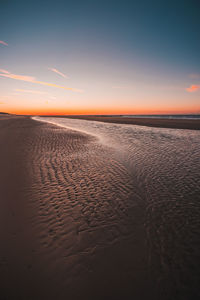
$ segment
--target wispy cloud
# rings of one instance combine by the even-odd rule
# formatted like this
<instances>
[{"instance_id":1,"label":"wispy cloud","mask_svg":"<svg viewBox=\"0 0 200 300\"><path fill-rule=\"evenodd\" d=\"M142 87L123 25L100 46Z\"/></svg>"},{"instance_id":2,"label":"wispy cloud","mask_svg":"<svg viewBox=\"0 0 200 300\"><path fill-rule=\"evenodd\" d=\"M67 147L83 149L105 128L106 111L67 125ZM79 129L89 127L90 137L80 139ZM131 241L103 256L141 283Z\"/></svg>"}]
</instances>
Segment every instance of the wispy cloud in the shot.
<instances>
[{"instance_id":1,"label":"wispy cloud","mask_svg":"<svg viewBox=\"0 0 200 300\"><path fill-rule=\"evenodd\" d=\"M7 70L5 74L5 71L2 75L1 73L0 76L9 78L23 81L31 82L35 82L35 78L30 76L18 75L10 73L9 73Z\"/></svg>"},{"instance_id":2,"label":"wispy cloud","mask_svg":"<svg viewBox=\"0 0 200 300\"><path fill-rule=\"evenodd\" d=\"M28 94L45 95L45 97L49 97L47 98L55 100L56 98L55 96L50 94L50 93L42 91L35 90L19 89L15 89L15 93L12 93L12 95L19 95L19 93L23 93L27 94L28 92Z\"/></svg>"},{"instance_id":3,"label":"wispy cloud","mask_svg":"<svg viewBox=\"0 0 200 300\"><path fill-rule=\"evenodd\" d=\"M36 80L36 78L31 76L27 76L15 74L8 72L10 71L5 70L4 69L2 73L0 73L1 78L2 77L10 78L12 79L24 81L33 83L43 85L57 88L71 91L75 92L79 92L79 93L83 92L83 90L62 86L56 84L40 81Z\"/></svg>"},{"instance_id":4,"label":"wispy cloud","mask_svg":"<svg viewBox=\"0 0 200 300\"><path fill-rule=\"evenodd\" d=\"M189 78L194 79L200 79L200 74L196 73L191 73L193 74L189 74Z\"/></svg>"},{"instance_id":5,"label":"wispy cloud","mask_svg":"<svg viewBox=\"0 0 200 300\"><path fill-rule=\"evenodd\" d=\"M38 94L40 94L43 95L48 93L40 91L33 90L19 89L15 89L16 92L25 93Z\"/></svg>"},{"instance_id":6,"label":"wispy cloud","mask_svg":"<svg viewBox=\"0 0 200 300\"><path fill-rule=\"evenodd\" d=\"M186 88L186 91L189 92L195 92L199 90L200 89L200 85L192 85L188 88Z\"/></svg>"},{"instance_id":7,"label":"wispy cloud","mask_svg":"<svg viewBox=\"0 0 200 300\"><path fill-rule=\"evenodd\" d=\"M112 86L112 89L129 89L131 87L125 86Z\"/></svg>"},{"instance_id":8,"label":"wispy cloud","mask_svg":"<svg viewBox=\"0 0 200 300\"><path fill-rule=\"evenodd\" d=\"M0 39L0 44L7 46L9 45L5 42L1 40Z\"/></svg>"},{"instance_id":9,"label":"wispy cloud","mask_svg":"<svg viewBox=\"0 0 200 300\"><path fill-rule=\"evenodd\" d=\"M50 96L49 98L53 100L57 99L56 98L55 96Z\"/></svg>"},{"instance_id":10,"label":"wispy cloud","mask_svg":"<svg viewBox=\"0 0 200 300\"><path fill-rule=\"evenodd\" d=\"M2 69L0 69L0 72L3 73L9 74L10 72L6 70Z\"/></svg>"},{"instance_id":11,"label":"wispy cloud","mask_svg":"<svg viewBox=\"0 0 200 300\"><path fill-rule=\"evenodd\" d=\"M56 73L65 78L70 78L67 76L66 75L55 68L50 68L48 69Z\"/></svg>"}]
</instances>

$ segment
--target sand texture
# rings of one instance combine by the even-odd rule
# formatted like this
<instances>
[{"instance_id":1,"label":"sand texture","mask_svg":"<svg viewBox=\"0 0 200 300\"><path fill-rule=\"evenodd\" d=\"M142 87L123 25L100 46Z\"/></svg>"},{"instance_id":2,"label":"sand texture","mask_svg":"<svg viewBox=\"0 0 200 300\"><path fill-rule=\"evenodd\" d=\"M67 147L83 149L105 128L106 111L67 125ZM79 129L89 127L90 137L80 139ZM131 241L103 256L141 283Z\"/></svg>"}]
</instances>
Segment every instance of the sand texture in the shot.
<instances>
[{"instance_id":1,"label":"sand texture","mask_svg":"<svg viewBox=\"0 0 200 300\"><path fill-rule=\"evenodd\" d=\"M1 244L0 253L1 299L56 299L60 300L69 299L112 299L189 299L189 296L199 298L199 278L200 189L199 132L187 130L143 129L115 124L94 123L82 120L69 120L64 124L59 124L66 128L24 117L0 118L0 191L1 199L0 234Z\"/></svg>"},{"instance_id":2,"label":"sand texture","mask_svg":"<svg viewBox=\"0 0 200 300\"><path fill-rule=\"evenodd\" d=\"M187 129L196 130L200 130L200 119L178 119L156 118L150 118L146 117L138 118L140 117L135 118L131 117L109 116L90 116L79 115L75 116L62 116L64 118L80 119L111 123L122 124L128 124L144 126L153 127L166 128ZM60 118L61 116L54 116Z\"/></svg>"}]
</instances>

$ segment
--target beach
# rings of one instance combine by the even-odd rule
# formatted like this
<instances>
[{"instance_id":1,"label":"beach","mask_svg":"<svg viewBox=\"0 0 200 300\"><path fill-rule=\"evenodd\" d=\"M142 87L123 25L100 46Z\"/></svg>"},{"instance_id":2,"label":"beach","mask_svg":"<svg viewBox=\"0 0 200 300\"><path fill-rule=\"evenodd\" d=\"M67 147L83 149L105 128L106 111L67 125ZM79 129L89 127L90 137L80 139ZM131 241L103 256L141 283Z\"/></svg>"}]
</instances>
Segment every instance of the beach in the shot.
<instances>
[{"instance_id":1,"label":"beach","mask_svg":"<svg viewBox=\"0 0 200 300\"><path fill-rule=\"evenodd\" d=\"M185 126L176 123L176 129L145 127L137 125L146 125L153 126L152 120L145 120L144 124L130 125L127 120L122 125L116 120L90 120L59 118L35 118L15 116L0 116L0 177L1 213L0 236L1 240L0 257L1 299L57 299L61 300L94 299L142 299L196 299L200 296L199 285L199 250L200 216L199 131L190 129L199 129L199 123L188 120ZM154 126L170 127L167 119L162 125L158 119Z\"/></svg>"},{"instance_id":2,"label":"beach","mask_svg":"<svg viewBox=\"0 0 200 300\"><path fill-rule=\"evenodd\" d=\"M200 130L200 119L177 118L153 117L140 117L118 116L94 116L86 115L88 116L82 115L69 115L65 116L62 116L64 118L80 119L94 121L113 123L120 124L128 124L144 126L152 127L167 128L183 129ZM61 116L55 116L53 117L58 117L60 118ZM51 116L46 116L49 117Z\"/></svg>"}]
</instances>

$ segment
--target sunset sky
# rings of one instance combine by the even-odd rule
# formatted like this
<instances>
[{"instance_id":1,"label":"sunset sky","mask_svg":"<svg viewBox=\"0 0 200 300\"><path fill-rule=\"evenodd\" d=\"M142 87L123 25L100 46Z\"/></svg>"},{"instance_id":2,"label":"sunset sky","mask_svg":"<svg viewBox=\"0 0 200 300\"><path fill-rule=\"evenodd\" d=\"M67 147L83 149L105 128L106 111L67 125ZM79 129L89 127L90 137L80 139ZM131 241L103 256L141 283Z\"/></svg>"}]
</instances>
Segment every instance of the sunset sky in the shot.
<instances>
[{"instance_id":1,"label":"sunset sky","mask_svg":"<svg viewBox=\"0 0 200 300\"><path fill-rule=\"evenodd\" d=\"M200 113L200 20L199 16L200 6L200 0L185 0L164 1L160 0L122 1L79 1L50 1L11 1L2 0L0 6L0 111L5 112L27 114L145 114L168 113Z\"/></svg>"}]
</instances>

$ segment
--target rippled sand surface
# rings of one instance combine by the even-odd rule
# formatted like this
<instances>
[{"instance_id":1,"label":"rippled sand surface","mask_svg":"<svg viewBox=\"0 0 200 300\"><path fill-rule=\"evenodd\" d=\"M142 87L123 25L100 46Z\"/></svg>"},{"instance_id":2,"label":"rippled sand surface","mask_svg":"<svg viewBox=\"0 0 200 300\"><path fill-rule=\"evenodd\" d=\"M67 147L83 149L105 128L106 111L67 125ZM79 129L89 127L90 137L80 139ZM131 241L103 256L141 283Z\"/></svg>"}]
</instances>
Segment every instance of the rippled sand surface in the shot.
<instances>
[{"instance_id":1,"label":"rippled sand surface","mask_svg":"<svg viewBox=\"0 0 200 300\"><path fill-rule=\"evenodd\" d=\"M13 238L9 242L12 247L2 258L2 264L6 272L16 268L12 280L17 274L21 280L23 277L26 288L20 288L21 299L177 299L197 299L200 295L199 287L200 219L200 132L187 130L166 129L104 123L92 121L52 118L34 118L38 120L27 120L17 125L23 133L23 146L16 156L25 162L23 167L24 187L20 182L16 188L16 194L23 198L24 204L20 204L18 215L23 215L23 222L15 221L19 228L11 228ZM10 215L11 220L16 216ZM14 257L16 251L18 259ZM13 286L17 293L17 287Z\"/></svg>"}]
</instances>

